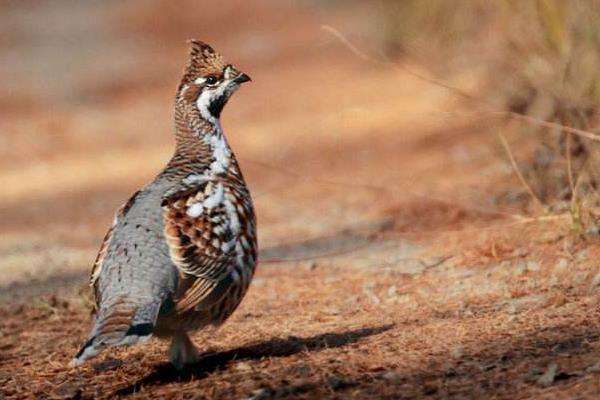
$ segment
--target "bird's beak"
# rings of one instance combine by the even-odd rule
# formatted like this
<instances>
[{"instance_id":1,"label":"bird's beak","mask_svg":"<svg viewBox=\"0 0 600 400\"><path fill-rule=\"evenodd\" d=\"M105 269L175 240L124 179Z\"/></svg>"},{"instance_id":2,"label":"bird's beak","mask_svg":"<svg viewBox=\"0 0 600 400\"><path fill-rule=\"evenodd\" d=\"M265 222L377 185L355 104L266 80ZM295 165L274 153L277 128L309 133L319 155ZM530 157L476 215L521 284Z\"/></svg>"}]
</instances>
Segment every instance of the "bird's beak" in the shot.
<instances>
[{"instance_id":1,"label":"bird's beak","mask_svg":"<svg viewBox=\"0 0 600 400\"><path fill-rule=\"evenodd\" d=\"M237 84L240 84L251 81L251 79L248 75L244 73L240 73L233 81Z\"/></svg>"}]
</instances>

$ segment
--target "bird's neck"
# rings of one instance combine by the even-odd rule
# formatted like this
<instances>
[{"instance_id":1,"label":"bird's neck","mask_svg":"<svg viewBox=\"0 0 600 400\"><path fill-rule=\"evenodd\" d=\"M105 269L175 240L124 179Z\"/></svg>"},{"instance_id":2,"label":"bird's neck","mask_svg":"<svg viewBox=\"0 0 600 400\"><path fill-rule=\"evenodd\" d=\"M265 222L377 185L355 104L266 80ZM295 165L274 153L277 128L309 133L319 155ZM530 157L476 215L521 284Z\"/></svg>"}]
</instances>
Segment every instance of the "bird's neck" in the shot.
<instances>
[{"instance_id":1,"label":"bird's neck","mask_svg":"<svg viewBox=\"0 0 600 400\"><path fill-rule=\"evenodd\" d=\"M175 152L166 169L179 171L184 175L191 172L205 171L210 174L224 174L235 162L234 156L223 133L219 118L209 120L202 117L198 110L190 107L189 109L176 109L175 116L175 131L176 145Z\"/></svg>"}]
</instances>

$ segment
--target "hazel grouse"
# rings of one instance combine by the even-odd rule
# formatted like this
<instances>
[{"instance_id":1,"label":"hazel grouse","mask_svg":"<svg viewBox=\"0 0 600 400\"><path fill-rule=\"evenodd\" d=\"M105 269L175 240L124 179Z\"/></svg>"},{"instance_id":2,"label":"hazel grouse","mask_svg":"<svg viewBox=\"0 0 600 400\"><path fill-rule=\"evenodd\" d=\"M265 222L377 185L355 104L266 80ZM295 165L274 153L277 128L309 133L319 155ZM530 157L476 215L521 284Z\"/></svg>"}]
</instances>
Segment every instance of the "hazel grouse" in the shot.
<instances>
[{"instance_id":1,"label":"hazel grouse","mask_svg":"<svg viewBox=\"0 0 600 400\"><path fill-rule=\"evenodd\" d=\"M91 283L95 296L94 323L88 339L74 358L73 364L78 365L110 346L130 345L147 339L152 335L171 338L170 360L177 367L197 361L198 353L187 333L211 325L220 325L232 314L244 297L254 273L257 259L256 222L251 198L238 164L222 130L219 116L229 98L250 77L229 64L207 44L192 39L189 60L176 94L174 111L176 148L171 160L152 182L137 192L121 207L104 239L91 273Z\"/></svg>"}]
</instances>

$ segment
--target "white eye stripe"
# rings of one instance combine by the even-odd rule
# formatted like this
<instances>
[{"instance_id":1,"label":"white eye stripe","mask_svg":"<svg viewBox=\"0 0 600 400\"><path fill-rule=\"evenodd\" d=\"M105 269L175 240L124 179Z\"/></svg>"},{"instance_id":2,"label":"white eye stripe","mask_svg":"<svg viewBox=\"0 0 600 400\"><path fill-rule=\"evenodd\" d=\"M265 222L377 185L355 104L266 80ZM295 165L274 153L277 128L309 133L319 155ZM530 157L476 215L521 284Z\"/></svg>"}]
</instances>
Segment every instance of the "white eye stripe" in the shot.
<instances>
[{"instance_id":1,"label":"white eye stripe","mask_svg":"<svg viewBox=\"0 0 600 400\"><path fill-rule=\"evenodd\" d=\"M234 70L232 66L230 65L228 65L225 69L224 73L225 79L231 79L234 75Z\"/></svg>"},{"instance_id":2,"label":"white eye stripe","mask_svg":"<svg viewBox=\"0 0 600 400\"><path fill-rule=\"evenodd\" d=\"M202 84L206 82L206 78L200 77L194 80L195 85L196 84Z\"/></svg>"}]
</instances>

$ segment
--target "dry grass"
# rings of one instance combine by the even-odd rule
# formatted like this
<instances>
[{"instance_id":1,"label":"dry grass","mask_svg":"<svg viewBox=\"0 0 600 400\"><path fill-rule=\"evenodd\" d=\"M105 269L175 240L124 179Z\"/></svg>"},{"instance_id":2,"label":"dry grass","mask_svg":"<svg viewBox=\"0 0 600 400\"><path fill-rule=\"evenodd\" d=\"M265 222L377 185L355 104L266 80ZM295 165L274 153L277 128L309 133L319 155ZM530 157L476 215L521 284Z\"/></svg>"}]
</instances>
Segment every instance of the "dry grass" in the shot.
<instances>
[{"instance_id":1,"label":"dry grass","mask_svg":"<svg viewBox=\"0 0 600 400\"><path fill-rule=\"evenodd\" d=\"M499 129L518 132L521 161L520 180L538 210L541 201L548 208L559 209L571 201L575 220L579 218L583 228L596 225L599 201L597 189L598 175L598 137L593 133L598 127L597 113L600 61L597 52L600 36L596 22L600 9L594 1L571 3L554 0L539 0L486 2L477 0L458 2L428 0L423 2L408 1L402 2L384 1L386 25L399 28L387 30L386 42L389 48L399 48L414 59L435 61L427 63L438 76L448 76L449 72L478 76L482 84L466 96L469 108L488 111L508 117L512 124L501 125ZM571 183L576 180L580 198L576 201ZM567 137L572 134L570 148L566 149Z\"/></svg>"},{"instance_id":2,"label":"dry grass","mask_svg":"<svg viewBox=\"0 0 600 400\"><path fill-rule=\"evenodd\" d=\"M497 126L492 122L463 118L448 92L394 68L364 63L319 29L324 22L358 27L362 13L320 8L321 18L309 10L261 2L247 19L245 6L225 4L218 16L238 25L242 36L223 28L190 2L188 10L173 8L158 0L143 8L112 4L96 11L102 15L99 26L114 32L107 41L100 33L93 41L110 43L111 58L92 56L92 60L124 69L122 75L71 77L70 86L87 88L82 99L73 100L49 91L56 103L37 100L23 83L20 104L11 103L10 116L0 121L3 132L0 165L2 240L0 251L0 399L45 398L241 398L594 398L600 390L600 338L598 334L600 289L599 238L572 236L568 213L537 218L527 216L528 206L514 200L518 181L494 135L485 134ZM67 364L88 331L90 306L85 277L112 213L131 192L153 176L171 152L169 105L185 49L170 46L197 35L212 41L253 77L255 83L240 92L225 111L224 124L252 189L258 212L262 263L243 305L220 330L200 332L193 337L205 354L201 363L178 373L166 363L166 343L155 340L145 346L116 350L74 370ZM149 42L130 49L124 43L138 34ZM44 9L27 13L31 19L48 17ZM179 23L176 28L159 18L163 13ZM5 5L12 15L26 12ZM21 26L10 19L0 26ZM514 150L515 135L506 136Z\"/></svg>"}]
</instances>

